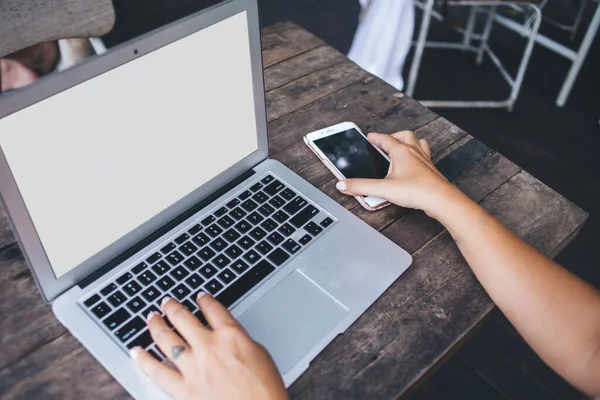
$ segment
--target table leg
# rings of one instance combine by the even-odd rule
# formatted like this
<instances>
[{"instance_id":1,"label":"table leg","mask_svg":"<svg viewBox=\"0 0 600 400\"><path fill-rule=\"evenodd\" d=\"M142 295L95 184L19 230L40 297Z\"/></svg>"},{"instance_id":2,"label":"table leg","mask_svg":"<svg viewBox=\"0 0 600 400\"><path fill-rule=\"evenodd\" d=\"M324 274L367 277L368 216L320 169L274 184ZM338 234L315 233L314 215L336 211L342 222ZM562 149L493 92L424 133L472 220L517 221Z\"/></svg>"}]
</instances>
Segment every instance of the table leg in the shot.
<instances>
[{"instance_id":1,"label":"table leg","mask_svg":"<svg viewBox=\"0 0 600 400\"><path fill-rule=\"evenodd\" d=\"M600 25L600 4L599 4L578 51L576 57L566 78L556 102L557 106L562 107L564 106L583 63L585 60L590 47Z\"/></svg>"},{"instance_id":2,"label":"table leg","mask_svg":"<svg viewBox=\"0 0 600 400\"><path fill-rule=\"evenodd\" d=\"M434 0L427 0L423 8L423 13L421 25L416 45L414 57L410 70L408 83L406 93L407 95L412 97L415 89L417 79L421 61L427 37L432 12L434 5Z\"/></svg>"},{"instance_id":3,"label":"table leg","mask_svg":"<svg viewBox=\"0 0 600 400\"><path fill-rule=\"evenodd\" d=\"M479 47L477 53L476 64L482 64L484 52L487 45L493 24L494 19L496 14L496 6L492 6L488 11L488 15Z\"/></svg>"},{"instance_id":4,"label":"table leg","mask_svg":"<svg viewBox=\"0 0 600 400\"><path fill-rule=\"evenodd\" d=\"M471 44L472 36L476 19L477 7L473 5L470 9L469 16L467 22L466 29L463 34L463 44L467 49Z\"/></svg>"}]
</instances>

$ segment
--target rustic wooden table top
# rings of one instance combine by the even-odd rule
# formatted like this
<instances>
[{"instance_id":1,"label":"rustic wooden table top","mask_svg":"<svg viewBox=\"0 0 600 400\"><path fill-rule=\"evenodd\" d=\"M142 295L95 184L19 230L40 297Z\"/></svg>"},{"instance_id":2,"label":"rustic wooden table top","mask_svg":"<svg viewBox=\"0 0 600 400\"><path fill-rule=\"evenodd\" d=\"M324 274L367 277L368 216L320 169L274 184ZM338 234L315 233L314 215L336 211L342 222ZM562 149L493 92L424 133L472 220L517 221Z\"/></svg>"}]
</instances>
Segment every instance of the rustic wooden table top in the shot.
<instances>
[{"instance_id":1,"label":"rustic wooden table top","mask_svg":"<svg viewBox=\"0 0 600 400\"><path fill-rule=\"evenodd\" d=\"M455 184L516 232L546 254L554 256L575 236L587 218L586 213L518 167L455 126L361 69L313 35L290 23L283 23L263 29L263 42L271 154L413 255L414 263L348 331L333 341L314 361L310 368L289 390L293 397L310 399L395 398L405 394L481 322L494 306L475 278L444 227L420 213L392 206L377 212L364 211L354 199L342 196L335 190L333 177L303 143L302 134L343 121L354 121L366 131L392 132L404 129L415 129L418 137L429 140L433 156L440 170ZM31 399L106 399L129 398L126 392L60 324L53 315L49 306L43 303L8 225L3 212L0 225L0 398Z\"/></svg>"}]
</instances>

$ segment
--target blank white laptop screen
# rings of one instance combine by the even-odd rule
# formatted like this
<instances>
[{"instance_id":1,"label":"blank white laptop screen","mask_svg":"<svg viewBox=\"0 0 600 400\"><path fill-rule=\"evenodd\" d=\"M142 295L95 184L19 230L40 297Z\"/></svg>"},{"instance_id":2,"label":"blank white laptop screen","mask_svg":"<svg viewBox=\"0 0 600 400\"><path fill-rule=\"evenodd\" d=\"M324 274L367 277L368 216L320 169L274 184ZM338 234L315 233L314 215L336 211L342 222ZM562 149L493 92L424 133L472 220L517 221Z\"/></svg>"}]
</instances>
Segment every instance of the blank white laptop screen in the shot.
<instances>
[{"instance_id":1,"label":"blank white laptop screen","mask_svg":"<svg viewBox=\"0 0 600 400\"><path fill-rule=\"evenodd\" d=\"M61 276L179 200L200 186L258 149L247 19L244 12L119 67L0 120L0 144L56 276Z\"/></svg>"}]
</instances>

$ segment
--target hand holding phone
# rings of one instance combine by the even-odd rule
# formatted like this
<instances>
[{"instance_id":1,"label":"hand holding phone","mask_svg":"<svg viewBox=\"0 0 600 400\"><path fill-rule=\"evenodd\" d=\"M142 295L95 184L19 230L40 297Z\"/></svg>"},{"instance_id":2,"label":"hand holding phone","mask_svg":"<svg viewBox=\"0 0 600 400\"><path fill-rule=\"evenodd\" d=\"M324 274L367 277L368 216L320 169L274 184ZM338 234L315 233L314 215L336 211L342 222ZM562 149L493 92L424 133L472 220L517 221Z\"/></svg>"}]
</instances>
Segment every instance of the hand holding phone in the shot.
<instances>
[{"instance_id":1,"label":"hand holding phone","mask_svg":"<svg viewBox=\"0 0 600 400\"><path fill-rule=\"evenodd\" d=\"M324 129L307 134L304 138L305 143L321 160L330 171L339 179L362 178L381 179L385 178L389 171L390 161L385 153L370 143L358 127L353 122L345 122ZM356 196L356 198L363 207L370 211L380 209L390 204L385 200L370 196Z\"/></svg>"}]
</instances>

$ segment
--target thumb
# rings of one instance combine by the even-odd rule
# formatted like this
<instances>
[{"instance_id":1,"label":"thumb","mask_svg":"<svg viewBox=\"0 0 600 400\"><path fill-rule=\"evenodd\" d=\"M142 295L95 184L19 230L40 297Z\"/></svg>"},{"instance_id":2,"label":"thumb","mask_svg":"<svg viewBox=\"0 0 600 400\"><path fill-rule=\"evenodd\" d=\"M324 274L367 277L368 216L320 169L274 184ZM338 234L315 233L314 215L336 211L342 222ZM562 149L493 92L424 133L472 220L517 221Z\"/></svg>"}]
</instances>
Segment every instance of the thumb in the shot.
<instances>
[{"instance_id":1,"label":"thumb","mask_svg":"<svg viewBox=\"0 0 600 400\"><path fill-rule=\"evenodd\" d=\"M389 195L389 191L386 189L387 185L384 179L374 179L357 178L353 179L348 179L337 182L336 187L338 190L345 194L353 196L372 196L386 199L387 195Z\"/></svg>"}]
</instances>

